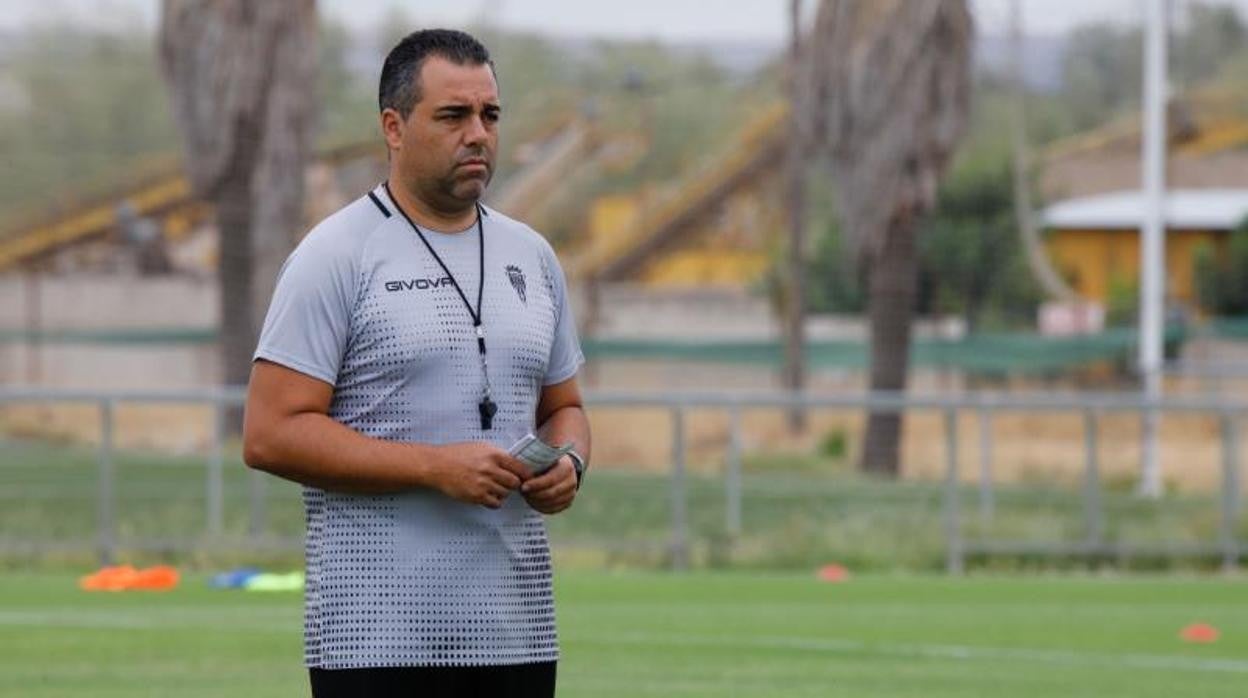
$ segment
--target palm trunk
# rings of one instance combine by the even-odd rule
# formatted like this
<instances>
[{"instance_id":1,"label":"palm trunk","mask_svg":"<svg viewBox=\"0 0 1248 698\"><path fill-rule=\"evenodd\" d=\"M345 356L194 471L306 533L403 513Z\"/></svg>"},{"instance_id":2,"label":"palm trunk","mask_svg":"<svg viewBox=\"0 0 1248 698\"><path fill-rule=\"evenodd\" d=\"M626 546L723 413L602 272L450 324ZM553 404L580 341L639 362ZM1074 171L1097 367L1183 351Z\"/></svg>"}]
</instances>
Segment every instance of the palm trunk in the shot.
<instances>
[{"instance_id":1,"label":"palm trunk","mask_svg":"<svg viewBox=\"0 0 1248 698\"><path fill-rule=\"evenodd\" d=\"M805 385L805 286L804 281L805 217L805 172L807 153L805 121L805 101L802 97L799 73L801 61L800 22L800 0L790 0L791 41L788 72L788 86L790 102L790 130L786 156L786 168L789 234L785 279L787 286L784 296L783 318L784 328L784 356L783 385L791 393L800 395ZM788 427L791 434L799 435L806 430L806 409L795 407L788 411Z\"/></svg>"},{"instance_id":2,"label":"palm trunk","mask_svg":"<svg viewBox=\"0 0 1248 698\"><path fill-rule=\"evenodd\" d=\"M914 224L910 217L903 215L893 221L872 261L869 283L869 309L871 338L871 362L870 387L872 391L904 392L908 367L911 323L917 290L917 255ZM903 417L902 413L870 412L860 467L866 472L893 477L900 473L899 451L903 430Z\"/></svg>"},{"instance_id":3,"label":"palm trunk","mask_svg":"<svg viewBox=\"0 0 1248 698\"><path fill-rule=\"evenodd\" d=\"M254 257L250 232L253 212L250 177L240 176L228 180L216 199L217 224L219 229L218 281L219 285L220 338L219 346L223 385L240 386L248 383L256 335L256 324L253 311L253 263ZM228 434L240 433L242 422L241 406L227 409L225 422Z\"/></svg>"},{"instance_id":4,"label":"palm trunk","mask_svg":"<svg viewBox=\"0 0 1248 698\"><path fill-rule=\"evenodd\" d=\"M282 2L252 2L248 0L163 0L159 43L162 67L172 94L175 117L183 137L187 173L197 196L214 203L219 234L218 276L219 290L221 381L228 386L247 385L259 323L277 272L302 222L304 165L312 142L317 58L317 25L315 0L286 0ZM227 413L227 428L235 433L241 425L241 409Z\"/></svg>"},{"instance_id":5,"label":"palm trunk","mask_svg":"<svg viewBox=\"0 0 1248 698\"><path fill-rule=\"evenodd\" d=\"M821 0L809 49L812 70L808 96L813 102L814 144L827 155L838 183L837 203L847 231L867 266L871 339L870 389L874 391L904 391L908 366L910 329L917 291L917 218L934 206L939 182L965 128L971 90L971 48L975 29L965 0ZM904 414L870 413L860 463L864 471L897 475Z\"/></svg>"},{"instance_id":6,"label":"palm trunk","mask_svg":"<svg viewBox=\"0 0 1248 698\"><path fill-rule=\"evenodd\" d=\"M1075 302L1079 298L1051 264L1032 213L1029 148L1027 139L1026 96L1022 66L1022 37L1020 0L1014 0L1011 5L1011 40L1013 47L1011 54L1011 73L1013 98L1011 126L1012 152L1012 167L1015 220L1025 249L1025 257L1033 276L1040 284L1048 297L1065 302Z\"/></svg>"}]
</instances>

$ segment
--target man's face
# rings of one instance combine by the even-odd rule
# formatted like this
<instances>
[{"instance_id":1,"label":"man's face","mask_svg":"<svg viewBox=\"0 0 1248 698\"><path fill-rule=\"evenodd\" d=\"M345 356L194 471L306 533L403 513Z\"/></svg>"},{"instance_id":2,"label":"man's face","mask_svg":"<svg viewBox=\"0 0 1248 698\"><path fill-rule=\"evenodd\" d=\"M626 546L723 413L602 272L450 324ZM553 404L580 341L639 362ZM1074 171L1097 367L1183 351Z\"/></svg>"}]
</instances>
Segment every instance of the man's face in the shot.
<instances>
[{"instance_id":1,"label":"man's face","mask_svg":"<svg viewBox=\"0 0 1248 698\"><path fill-rule=\"evenodd\" d=\"M399 129L396 134L382 121L392 148L397 140L400 147L396 154L400 172L409 189L437 208L450 211L462 209L475 203L484 193L493 173L498 139L500 108L497 84L489 65L459 65L437 56L429 56L423 63L420 74L421 98L406 120L394 125Z\"/></svg>"}]
</instances>

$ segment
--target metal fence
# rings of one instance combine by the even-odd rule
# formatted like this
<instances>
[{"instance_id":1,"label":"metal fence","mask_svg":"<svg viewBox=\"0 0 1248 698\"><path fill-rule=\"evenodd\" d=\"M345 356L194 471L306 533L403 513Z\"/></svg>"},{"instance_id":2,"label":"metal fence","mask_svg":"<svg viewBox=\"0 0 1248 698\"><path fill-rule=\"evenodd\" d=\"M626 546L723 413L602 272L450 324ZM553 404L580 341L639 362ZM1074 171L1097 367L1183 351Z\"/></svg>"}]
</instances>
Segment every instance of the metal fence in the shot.
<instances>
[{"instance_id":1,"label":"metal fence","mask_svg":"<svg viewBox=\"0 0 1248 698\"><path fill-rule=\"evenodd\" d=\"M945 462L941 504L945 569L954 575L964 570L968 555L1019 554L1122 558L1129 555L1217 556L1226 570L1236 569L1246 546L1237 535L1240 493L1238 454L1239 421L1248 403L1218 398L1169 398L1151 402L1135 394L1076 393L1068 394L973 394L920 396L903 394L820 395L781 393L676 393L652 394L602 392L586 395L590 407L665 409L670 415L672 431L669 480L670 539L666 544L671 565L678 569L690 566L690 506L685 419L690 410L726 412L730 425L723 480L723 529L731 540L743 532L742 411L749 409L870 410L881 412L934 412L943 416ZM188 551L223 540L226 501L224 444L226 411L243 403L243 389L114 392L0 387L0 405L69 403L92 404L98 408L100 435L93 495L95 537L91 544L103 563L114 560L120 545L128 548ZM1219 419L1222 460L1216 541L1133 544L1106 538L1103 481L1099 466L1099 420L1108 413L1146 414L1150 412L1201 414ZM960 474L958 416L969 412L979 416L979 469L976 496L981 515L990 518L997 502L993 476L993 420L1003 412L1057 412L1083 415L1084 459L1081 497L1084 537L1079 541L1003 540L965 535L964 492ZM118 491L114 442L116 409L122 404L205 404L213 409L213 430L204 469L202 535L187 537L121 535L118 529ZM267 476L252 470L247 475L248 522L244 536L231 538L228 545L255 548L297 549L299 538L274 536L267 531ZM65 542L13 536L11 531L0 531L0 550L39 550L66 546ZM81 547L84 540L69 543Z\"/></svg>"}]
</instances>

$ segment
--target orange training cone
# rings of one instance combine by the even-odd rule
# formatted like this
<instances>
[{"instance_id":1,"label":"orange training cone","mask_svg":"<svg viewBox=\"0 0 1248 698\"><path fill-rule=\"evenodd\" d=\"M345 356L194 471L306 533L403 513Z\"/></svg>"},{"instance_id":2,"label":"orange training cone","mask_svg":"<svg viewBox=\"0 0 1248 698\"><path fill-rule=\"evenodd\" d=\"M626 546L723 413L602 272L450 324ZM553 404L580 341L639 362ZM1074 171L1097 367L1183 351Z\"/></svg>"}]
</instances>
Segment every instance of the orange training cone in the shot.
<instances>
[{"instance_id":1,"label":"orange training cone","mask_svg":"<svg viewBox=\"0 0 1248 698\"><path fill-rule=\"evenodd\" d=\"M136 569L128 565L106 566L94 573L80 578L79 583L80 588L87 591L121 591L127 589L137 574Z\"/></svg>"},{"instance_id":2,"label":"orange training cone","mask_svg":"<svg viewBox=\"0 0 1248 698\"><path fill-rule=\"evenodd\" d=\"M1184 642L1200 644L1207 644L1215 642L1220 638L1220 632L1214 626L1204 623L1194 623L1183 628L1180 633L1180 637Z\"/></svg>"},{"instance_id":3,"label":"orange training cone","mask_svg":"<svg viewBox=\"0 0 1248 698\"><path fill-rule=\"evenodd\" d=\"M844 566L835 563L825 565L819 568L817 575L821 581L832 583L838 583L847 581L850 575L848 571Z\"/></svg>"},{"instance_id":4,"label":"orange training cone","mask_svg":"<svg viewBox=\"0 0 1248 698\"><path fill-rule=\"evenodd\" d=\"M105 566L94 573L80 578L79 583L80 588L86 591L105 591L150 590L162 591L175 588L179 581L179 574L174 567L160 565L138 570L129 565Z\"/></svg>"},{"instance_id":5,"label":"orange training cone","mask_svg":"<svg viewBox=\"0 0 1248 698\"><path fill-rule=\"evenodd\" d=\"M130 584L130 589L155 591L166 591L176 587L179 580L179 574L175 568L163 564L140 570Z\"/></svg>"}]
</instances>

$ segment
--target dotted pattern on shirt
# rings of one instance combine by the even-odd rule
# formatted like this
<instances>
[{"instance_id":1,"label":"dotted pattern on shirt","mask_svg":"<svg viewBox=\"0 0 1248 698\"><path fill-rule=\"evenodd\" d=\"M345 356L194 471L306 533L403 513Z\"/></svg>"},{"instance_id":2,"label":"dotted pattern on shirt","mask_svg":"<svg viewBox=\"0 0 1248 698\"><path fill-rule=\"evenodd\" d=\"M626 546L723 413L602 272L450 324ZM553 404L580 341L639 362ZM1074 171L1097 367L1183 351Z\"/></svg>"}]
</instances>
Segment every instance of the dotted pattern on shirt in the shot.
<instances>
[{"instance_id":1,"label":"dotted pattern on shirt","mask_svg":"<svg viewBox=\"0 0 1248 698\"><path fill-rule=\"evenodd\" d=\"M460 503L430 490L380 496L352 495L305 488L308 538L305 625L305 662L323 668L491 665L554 661L558 656L549 547L544 522L516 493L498 510ZM552 273L535 238L486 219L486 285L483 302L490 375L499 409L492 431L481 431L476 407L483 385L472 321L454 287L386 291L387 280L440 279L446 275L400 216L394 216L368 238L360 259L356 305L330 411L333 418L371 437L431 443L489 440L504 448L532 429L537 400L548 366L558 310ZM453 236L426 234L475 306L478 278L476 230ZM517 266L526 278L526 298L521 300L504 266Z\"/></svg>"}]
</instances>

